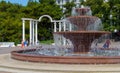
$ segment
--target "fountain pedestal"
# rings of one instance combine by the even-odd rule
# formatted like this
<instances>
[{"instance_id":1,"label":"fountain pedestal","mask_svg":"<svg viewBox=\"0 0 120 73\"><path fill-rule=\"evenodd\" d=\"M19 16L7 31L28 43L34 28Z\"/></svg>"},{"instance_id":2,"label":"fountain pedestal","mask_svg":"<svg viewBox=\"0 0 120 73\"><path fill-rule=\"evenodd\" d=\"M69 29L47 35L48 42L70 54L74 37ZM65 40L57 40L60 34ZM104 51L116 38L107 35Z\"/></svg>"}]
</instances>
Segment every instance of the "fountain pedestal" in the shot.
<instances>
[{"instance_id":1,"label":"fountain pedestal","mask_svg":"<svg viewBox=\"0 0 120 73\"><path fill-rule=\"evenodd\" d=\"M63 36L71 41L73 45L74 49L74 53L84 53L82 52L86 53L84 52L89 52L91 44L94 40L99 38L101 35L107 34L110 32L100 31L74 31L70 32L56 32L53 34L59 34L63 35Z\"/></svg>"}]
</instances>

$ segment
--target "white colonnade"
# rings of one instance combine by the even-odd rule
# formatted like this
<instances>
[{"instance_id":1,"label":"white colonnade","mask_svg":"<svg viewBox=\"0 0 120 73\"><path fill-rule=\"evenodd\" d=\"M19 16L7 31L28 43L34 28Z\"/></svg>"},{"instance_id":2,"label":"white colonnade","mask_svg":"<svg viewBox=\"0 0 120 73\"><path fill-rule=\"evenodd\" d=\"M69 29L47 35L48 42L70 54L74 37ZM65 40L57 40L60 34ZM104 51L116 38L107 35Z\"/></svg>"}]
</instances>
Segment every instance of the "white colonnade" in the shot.
<instances>
[{"instance_id":1,"label":"white colonnade","mask_svg":"<svg viewBox=\"0 0 120 73\"><path fill-rule=\"evenodd\" d=\"M68 25L67 27L67 22L64 20L55 21L57 20L53 21L54 25L54 32L60 32L64 31L62 32L68 31L72 31L72 25L70 24L68 24L69 26ZM60 37L60 42L61 40L60 45L66 45L66 43L67 39L65 38L63 37L65 36L60 35L62 36L58 36Z\"/></svg>"},{"instance_id":2,"label":"white colonnade","mask_svg":"<svg viewBox=\"0 0 120 73\"><path fill-rule=\"evenodd\" d=\"M72 24L69 24L69 27L67 27L67 24L65 20L58 20L60 21L55 20L53 21L54 25L54 32L69 31L72 31Z\"/></svg>"},{"instance_id":3,"label":"white colonnade","mask_svg":"<svg viewBox=\"0 0 120 73\"><path fill-rule=\"evenodd\" d=\"M48 15L44 15L42 16L38 19L39 20L28 18L22 18L22 40L23 42L26 41L25 34L25 21L29 21L29 36L30 34L29 39L29 45L37 45L38 43L38 22L41 22L41 19L44 17L48 17L52 23L54 23L53 27L54 25L54 31L52 32L56 32L67 31L72 31L72 25L68 23L64 20L52 20L52 18ZM65 45L66 44L66 40L62 35L61 39L63 39L59 41L62 41L63 44L60 45Z\"/></svg>"},{"instance_id":4,"label":"white colonnade","mask_svg":"<svg viewBox=\"0 0 120 73\"><path fill-rule=\"evenodd\" d=\"M27 41L25 37L25 21L29 21L29 27L30 25L29 34L30 34L29 41L29 45L37 45L38 43L38 32L37 34L38 30L37 32L38 28L38 20L33 19L29 18L22 18L22 40L23 42Z\"/></svg>"}]
</instances>

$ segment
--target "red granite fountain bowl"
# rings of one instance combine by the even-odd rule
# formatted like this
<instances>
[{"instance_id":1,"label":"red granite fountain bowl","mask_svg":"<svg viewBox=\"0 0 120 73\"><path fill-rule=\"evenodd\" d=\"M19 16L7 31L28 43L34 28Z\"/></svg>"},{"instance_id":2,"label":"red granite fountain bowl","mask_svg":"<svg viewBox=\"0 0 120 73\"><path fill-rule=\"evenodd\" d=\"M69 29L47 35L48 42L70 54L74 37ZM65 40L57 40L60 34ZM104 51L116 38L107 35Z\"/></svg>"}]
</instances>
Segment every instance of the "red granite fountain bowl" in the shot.
<instances>
[{"instance_id":1,"label":"red granite fountain bowl","mask_svg":"<svg viewBox=\"0 0 120 73\"><path fill-rule=\"evenodd\" d=\"M87 15L85 14L91 10L92 9L88 8L76 8L76 10L75 10L78 14L79 15Z\"/></svg>"},{"instance_id":2,"label":"red granite fountain bowl","mask_svg":"<svg viewBox=\"0 0 120 73\"><path fill-rule=\"evenodd\" d=\"M36 55L28 55L20 53L20 52L24 52L24 50L20 50L18 51L13 51L11 52L11 56L12 58L17 60L30 62L34 62L39 63L37 62L42 63L51 63L66 64L115 64L120 63L120 56L112 56L114 57L110 56L92 56L94 57L90 56L53 56L39 55L40 56ZM29 49L27 50L25 51L32 51L30 50L32 49ZM33 49L32 50L36 50L37 49Z\"/></svg>"},{"instance_id":3,"label":"red granite fountain bowl","mask_svg":"<svg viewBox=\"0 0 120 73\"><path fill-rule=\"evenodd\" d=\"M89 25L93 25L98 19L99 21L99 18L94 16L72 16L67 18L70 22L71 23L77 26L78 28L78 30L86 30Z\"/></svg>"}]
</instances>

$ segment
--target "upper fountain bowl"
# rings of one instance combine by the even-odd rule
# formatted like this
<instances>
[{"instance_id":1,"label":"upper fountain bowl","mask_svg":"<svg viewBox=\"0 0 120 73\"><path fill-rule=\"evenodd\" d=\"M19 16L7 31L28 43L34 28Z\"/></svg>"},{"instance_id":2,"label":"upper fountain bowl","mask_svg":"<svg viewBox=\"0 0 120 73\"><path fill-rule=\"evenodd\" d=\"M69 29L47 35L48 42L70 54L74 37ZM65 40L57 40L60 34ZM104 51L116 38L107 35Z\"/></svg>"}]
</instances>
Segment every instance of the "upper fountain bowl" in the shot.
<instances>
[{"instance_id":1,"label":"upper fountain bowl","mask_svg":"<svg viewBox=\"0 0 120 73\"><path fill-rule=\"evenodd\" d=\"M98 31L102 30L103 27L102 26L101 20L97 17L93 16L70 16L72 17L68 17L67 20L68 21L73 25L77 27L77 30L82 31L90 30L94 30Z\"/></svg>"},{"instance_id":2,"label":"upper fountain bowl","mask_svg":"<svg viewBox=\"0 0 120 73\"><path fill-rule=\"evenodd\" d=\"M77 14L78 12L78 15L93 15L91 13L91 9L89 8L77 8L76 11Z\"/></svg>"}]
</instances>

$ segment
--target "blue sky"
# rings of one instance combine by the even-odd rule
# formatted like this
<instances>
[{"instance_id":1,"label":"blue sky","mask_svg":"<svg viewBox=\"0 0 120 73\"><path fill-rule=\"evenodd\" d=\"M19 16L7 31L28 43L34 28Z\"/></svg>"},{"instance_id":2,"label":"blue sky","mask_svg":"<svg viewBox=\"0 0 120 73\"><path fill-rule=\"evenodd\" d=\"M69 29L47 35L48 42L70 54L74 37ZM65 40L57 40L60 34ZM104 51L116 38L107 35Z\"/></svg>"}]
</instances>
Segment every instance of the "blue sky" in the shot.
<instances>
[{"instance_id":1,"label":"blue sky","mask_svg":"<svg viewBox=\"0 0 120 73\"><path fill-rule=\"evenodd\" d=\"M12 3L16 3L21 4L24 6L27 4L28 0L5 0L5 1L9 2L8 1ZM38 0L36 0L36 1L37 1Z\"/></svg>"}]
</instances>

